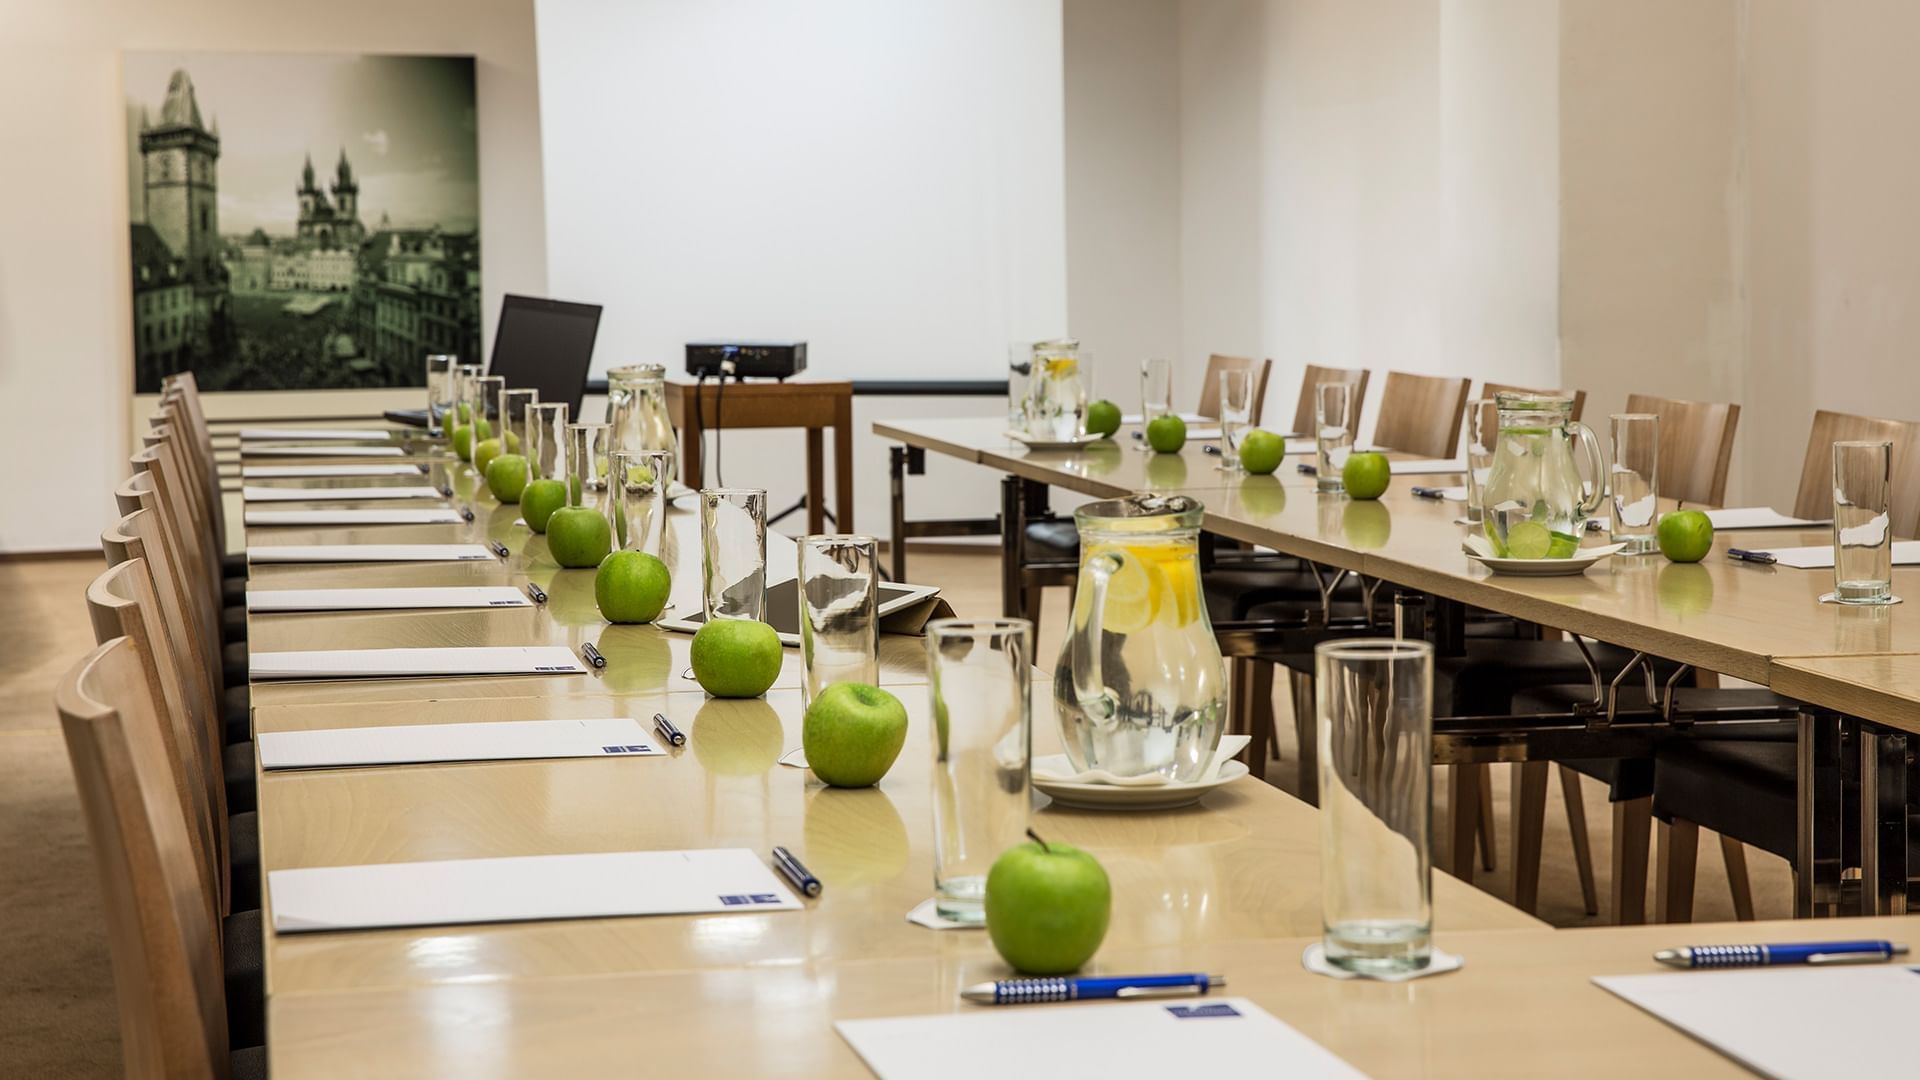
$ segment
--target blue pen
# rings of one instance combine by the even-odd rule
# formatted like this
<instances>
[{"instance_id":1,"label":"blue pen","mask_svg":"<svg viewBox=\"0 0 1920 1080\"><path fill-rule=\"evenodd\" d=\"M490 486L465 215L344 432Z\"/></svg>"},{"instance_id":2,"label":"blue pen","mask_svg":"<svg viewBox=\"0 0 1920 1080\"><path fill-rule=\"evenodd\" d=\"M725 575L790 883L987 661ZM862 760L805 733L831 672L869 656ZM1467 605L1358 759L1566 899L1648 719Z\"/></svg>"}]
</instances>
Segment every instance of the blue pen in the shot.
<instances>
[{"instance_id":1,"label":"blue pen","mask_svg":"<svg viewBox=\"0 0 1920 1080\"><path fill-rule=\"evenodd\" d=\"M1205 995L1210 989L1227 985L1225 975L1177 974L1077 978L1065 977L1016 979L977 984L963 989L961 995L965 1000L996 1005L1084 1000L1149 998Z\"/></svg>"},{"instance_id":2,"label":"blue pen","mask_svg":"<svg viewBox=\"0 0 1920 1080\"><path fill-rule=\"evenodd\" d=\"M1443 489L1415 486L1410 489L1412 494L1417 497L1436 500L1441 500L1445 498L1445 493Z\"/></svg>"},{"instance_id":3,"label":"blue pen","mask_svg":"<svg viewBox=\"0 0 1920 1080\"><path fill-rule=\"evenodd\" d=\"M1777 564L1777 557L1768 552L1729 548L1727 554L1730 558L1741 561L1762 564Z\"/></svg>"},{"instance_id":4,"label":"blue pen","mask_svg":"<svg viewBox=\"0 0 1920 1080\"><path fill-rule=\"evenodd\" d=\"M1299 464L1296 469L1300 474L1309 475L1317 475L1317 469L1314 465L1306 464Z\"/></svg>"},{"instance_id":5,"label":"blue pen","mask_svg":"<svg viewBox=\"0 0 1920 1080\"><path fill-rule=\"evenodd\" d=\"M1834 942L1683 947L1655 952L1654 959L1662 964L1689 969L1775 966L1800 964L1824 965L1886 962L1909 952L1907 945L1881 940L1835 941Z\"/></svg>"}]
</instances>

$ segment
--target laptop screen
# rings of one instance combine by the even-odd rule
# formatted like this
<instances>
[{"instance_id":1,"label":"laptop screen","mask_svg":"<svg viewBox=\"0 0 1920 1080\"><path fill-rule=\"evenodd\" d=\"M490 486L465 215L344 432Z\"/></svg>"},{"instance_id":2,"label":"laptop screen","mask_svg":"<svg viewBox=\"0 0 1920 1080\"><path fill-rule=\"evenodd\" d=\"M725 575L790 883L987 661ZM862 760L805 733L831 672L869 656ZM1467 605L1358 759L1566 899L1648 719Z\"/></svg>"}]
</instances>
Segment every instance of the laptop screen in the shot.
<instances>
[{"instance_id":1,"label":"laptop screen","mask_svg":"<svg viewBox=\"0 0 1920 1080\"><path fill-rule=\"evenodd\" d=\"M584 393L602 308L596 305L511 295L504 296L488 374L505 377L507 388L537 388L542 402L568 402L571 415L578 415Z\"/></svg>"}]
</instances>

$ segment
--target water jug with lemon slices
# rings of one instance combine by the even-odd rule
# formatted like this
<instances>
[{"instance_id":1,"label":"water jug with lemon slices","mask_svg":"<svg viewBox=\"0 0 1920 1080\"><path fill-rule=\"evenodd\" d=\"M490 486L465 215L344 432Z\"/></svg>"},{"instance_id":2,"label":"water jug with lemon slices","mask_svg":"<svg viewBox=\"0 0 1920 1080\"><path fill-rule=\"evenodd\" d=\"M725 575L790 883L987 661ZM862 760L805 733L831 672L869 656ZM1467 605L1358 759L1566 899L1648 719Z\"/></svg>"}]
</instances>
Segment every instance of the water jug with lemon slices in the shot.
<instances>
[{"instance_id":1,"label":"water jug with lemon slices","mask_svg":"<svg viewBox=\"0 0 1920 1080\"><path fill-rule=\"evenodd\" d=\"M1026 409L1026 433L1037 438L1053 440L1070 440L1082 434L1087 403L1086 357L1081 355L1076 341L1048 341L1034 344Z\"/></svg>"},{"instance_id":2,"label":"water jug with lemon slices","mask_svg":"<svg viewBox=\"0 0 1920 1080\"><path fill-rule=\"evenodd\" d=\"M1136 494L1126 498L1087 504L1074 513L1082 551L1072 622L1055 671L1054 696L1066 753L1077 770L1100 769L1124 778L1159 774L1179 783L1196 781L1211 762L1226 723L1227 695L1224 664L1205 607L1200 584L1198 538L1204 507L1189 497Z\"/></svg>"},{"instance_id":3,"label":"water jug with lemon slices","mask_svg":"<svg viewBox=\"0 0 1920 1080\"><path fill-rule=\"evenodd\" d=\"M1523 559L1570 558L1578 548L1588 519L1605 498L1604 480L1606 464L1596 435L1583 424L1571 420L1572 398L1561 396L1502 392L1496 396L1498 432L1494 458L1483 495L1483 528L1496 557ZM1573 448L1576 437L1591 466L1592 482L1583 480Z\"/></svg>"}]
</instances>

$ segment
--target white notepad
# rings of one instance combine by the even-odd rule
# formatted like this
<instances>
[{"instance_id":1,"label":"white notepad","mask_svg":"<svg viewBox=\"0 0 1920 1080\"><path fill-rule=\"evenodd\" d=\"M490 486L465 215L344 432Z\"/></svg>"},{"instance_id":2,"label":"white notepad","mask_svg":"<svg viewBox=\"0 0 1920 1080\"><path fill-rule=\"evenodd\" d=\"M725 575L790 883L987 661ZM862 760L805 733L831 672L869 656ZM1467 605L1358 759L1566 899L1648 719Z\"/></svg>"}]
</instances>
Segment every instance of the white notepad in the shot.
<instances>
[{"instance_id":1,"label":"white notepad","mask_svg":"<svg viewBox=\"0 0 1920 1080\"><path fill-rule=\"evenodd\" d=\"M245 525L252 526L349 526L395 524L458 524L466 521L460 513L451 509L397 509L278 510L247 510L244 515Z\"/></svg>"},{"instance_id":2,"label":"white notepad","mask_svg":"<svg viewBox=\"0 0 1920 1080\"><path fill-rule=\"evenodd\" d=\"M1830 525L1830 519L1821 520L1803 519L1781 514L1768 507L1730 508L1704 511L1714 529L1719 530L1796 527L1804 528Z\"/></svg>"},{"instance_id":3,"label":"white notepad","mask_svg":"<svg viewBox=\"0 0 1920 1080\"><path fill-rule=\"evenodd\" d=\"M420 476L422 472L421 468L408 464L337 464L266 466L244 466L241 471L242 479L276 479L328 477Z\"/></svg>"},{"instance_id":4,"label":"white notepad","mask_svg":"<svg viewBox=\"0 0 1920 1080\"><path fill-rule=\"evenodd\" d=\"M1803 967L1595 977L1594 983L1758 1072L1785 1080L1837 1077L1888 1077L1913 1075L1915 1066L1910 1033L1914 1017L1920 1014L1920 969L1902 963L1834 967Z\"/></svg>"},{"instance_id":5,"label":"white notepad","mask_svg":"<svg viewBox=\"0 0 1920 1080\"><path fill-rule=\"evenodd\" d=\"M246 608L251 613L468 608L512 608L532 606L531 598L519 589L507 586L462 586L260 590L247 589Z\"/></svg>"},{"instance_id":6,"label":"white notepad","mask_svg":"<svg viewBox=\"0 0 1920 1080\"><path fill-rule=\"evenodd\" d=\"M525 647L472 647L256 652L249 657L249 677L256 679L327 679L558 674L586 674L587 668L569 649L560 645Z\"/></svg>"},{"instance_id":7,"label":"white notepad","mask_svg":"<svg viewBox=\"0 0 1920 1080\"><path fill-rule=\"evenodd\" d=\"M1390 472L1397 475L1448 474L1464 474L1467 470L1463 462L1439 459L1411 459L1413 460L1390 461Z\"/></svg>"},{"instance_id":8,"label":"white notepad","mask_svg":"<svg viewBox=\"0 0 1920 1080\"><path fill-rule=\"evenodd\" d=\"M477 544L339 544L335 545L286 545L249 547L246 552L249 563L270 564L441 561L483 561L496 557L485 546Z\"/></svg>"},{"instance_id":9,"label":"white notepad","mask_svg":"<svg viewBox=\"0 0 1920 1080\"><path fill-rule=\"evenodd\" d=\"M1804 569L1831 569L1834 565L1833 549L1831 544L1802 547L1763 549L1768 553L1774 555L1780 565ZM1897 566L1920 565L1920 541L1896 541L1892 545L1892 563Z\"/></svg>"},{"instance_id":10,"label":"white notepad","mask_svg":"<svg viewBox=\"0 0 1920 1080\"><path fill-rule=\"evenodd\" d=\"M798 910L802 906L759 855L745 848L624 852L459 860L279 870L267 874L275 932L286 932L650 915Z\"/></svg>"},{"instance_id":11,"label":"white notepad","mask_svg":"<svg viewBox=\"0 0 1920 1080\"><path fill-rule=\"evenodd\" d=\"M409 485L405 486L366 486L321 488L243 486L243 500L249 502L320 502L343 501L418 499L431 499L442 500L447 497L438 489L427 485Z\"/></svg>"},{"instance_id":12,"label":"white notepad","mask_svg":"<svg viewBox=\"0 0 1920 1080\"><path fill-rule=\"evenodd\" d=\"M569 719L412 725L265 733L256 736L262 767L270 770L454 762L615 756L639 757L665 754L636 719L622 717L603 719Z\"/></svg>"},{"instance_id":13,"label":"white notepad","mask_svg":"<svg viewBox=\"0 0 1920 1080\"><path fill-rule=\"evenodd\" d=\"M1332 1053L1246 999L1205 997L1178 1002L1089 1002L1061 1005L984 1007L951 1014L838 1021L834 1027L881 1080L970 1080L1008 1075L1009 1063L1017 1063L1017 1075L1037 1077L1228 1077L1259 1076L1351 1080L1364 1076Z\"/></svg>"},{"instance_id":14,"label":"white notepad","mask_svg":"<svg viewBox=\"0 0 1920 1080\"><path fill-rule=\"evenodd\" d=\"M396 432L390 429L279 428L247 428L239 431L239 438L244 441L259 440L293 440L297 439L355 441L382 440L392 437Z\"/></svg>"},{"instance_id":15,"label":"white notepad","mask_svg":"<svg viewBox=\"0 0 1920 1080\"><path fill-rule=\"evenodd\" d=\"M240 452L242 456L324 457L328 458L347 457L405 457L405 449L395 446L334 446L328 445L306 446L254 446L242 445Z\"/></svg>"}]
</instances>

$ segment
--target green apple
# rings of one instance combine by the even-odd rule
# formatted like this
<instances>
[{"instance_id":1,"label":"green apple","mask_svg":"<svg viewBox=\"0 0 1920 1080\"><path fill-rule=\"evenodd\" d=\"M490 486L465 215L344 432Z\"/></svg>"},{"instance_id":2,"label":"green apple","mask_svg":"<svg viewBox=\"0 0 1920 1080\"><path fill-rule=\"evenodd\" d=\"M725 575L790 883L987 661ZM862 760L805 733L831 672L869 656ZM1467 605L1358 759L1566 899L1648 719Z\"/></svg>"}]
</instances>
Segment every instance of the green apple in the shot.
<instances>
[{"instance_id":1,"label":"green apple","mask_svg":"<svg viewBox=\"0 0 1920 1080\"><path fill-rule=\"evenodd\" d=\"M510 430L504 436L504 443L505 451L509 453L519 453L521 450L521 440L518 434Z\"/></svg>"},{"instance_id":2,"label":"green apple","mask_svg":"<svg viewBox=\"0 0 1920 1080\"><path fill-rule=\"evenodd\" d=\"M1118 431L1121 425L1121 411L1115 403L1103 399L1090 404L1086 415L1085 428L1087 433L1107 437Z\"/></svg>"},{"instance_id":3,"label":"green apple","mask_svg":"<svg viewBox=\"0 0 1920 1080\"><path fill-rule=\"evenodd\" d=\"M471 459L473 443L473 427L469 424L461 424L452 429L450 440L452 448L459 459L466 461Z\"/></svg>"},{"instance_id":4,"label":"green apple","mask_svg":"<svg viewBox=\"0 0 1920 1080\"><path fill-rule=\"evenodd\" d=\"M1348 456L1342 471L1342 482L1347 495L1357 499L1377 499L1389 488L1391 474L1390 464L1385 455L1377 452L1358 452Z\"/></svg>"},{"instance_id":5,"label":"green apple","mask_svg":"<svg viewBox=\"0 0 1920 1080\"><path fill-rule=\"evenodd\" d=\"M671 576L665 564L653 555L637 551L619 551L611 554L599 564L594 583L595 598L600 614L611 623L622 624L650 623L664 610L671 591Z\"/></svg>"},{"instance_id":6,"label":"green apple","mask_svg":"<svg viewBox=\"0 0 1920 1080\"><path fill-rule=\"evenodd\" d=\"M505 452L499 439L488 438L476 444L473 448L471 462L477 472L484 476L486 472L487 467L495 457Z\"/></svg>"},{"instance_id":7,"label":"green apple","mask_svg":"<svg viewBox=\"0 0 1920 1080\"><path fill-rule=\"evenodd\" d=\"M1246 433L1241 442L1238 453L1240 464L1248 472L1255 475L1269 475L1276 471L1284 458L1286 447L1285 439L1281 436L1263 429L1255 429Z\"/></svg>"},{"instance_id":8,"label":"green apple","mask_svg":"<svg viewBox=\"0 0 1920 1080\"><path fill-rule=\"evenodd\" d=\"M875 785L893 765L905 741L908 725L906 709L892 693L864 683L845 682L832 684L820 692L804 713L802 740L808 764L817 777L831 787L860 788Z\"/></svg>"},{"instance_id":9,"label":"green apple","mask_svg":"<svg viewBox=\"0 0 1920 1080\"><path fill-rule=\"evenodd\" d=\"M1009 964L1026 975L1043 976L1065 975L1079 969L1094 955L1106 934L1111 914L1111 886L1104 868L1090 854L1065 844L1043 842L1029 830L1033 842L1017 845L1001 855L990 870L986 884L984 904L986 924L994 947Z\"/></svg>"},{"instance_id":10,"label":"green apple","mask_svg":"<svg viewBox=\"0 0 1920 1080\"><path fill-rule=\"evenodd\" d=\"M739 619L715 619L702 625L690 646L691 666L697 681L711 696L723 698L758 698L773 685L781 670L784 649L775 630L764 622Z\"/></svg>"},{"instance_id":11,"label":"green apple","mask_svg":"<svg viewBox=\"0 0 1920 1080\"><path fill-rule=\"evenodd\" d=\"M1710 552L1713 542L1714 531L1710 519L1700 510L1678 510L1663 515L1658 523L1656 535L1660 550L1670 560L1677 563L1698 563Z\"/></svg>"},{"instance_id":12,"label":"green apple","mask_svg":"<svg viewBox=\"0 0 1920 1080\"><path fill-rule=\"evenodd\" d=\"M1176 414L1169 413L1152 419L1146 426L1147 441L1153 450L1160 453L1178 453L1184 445L1186 437L1186 423Z\"/></svg>"},{"instance_id":13,"label":"green apple","mask_svg":"<svg viewBox=\"0 0 1920 1080\"><path fill-rule=\"evenodd\" d=\"M486 477L489 490L499 502L510 504L519 502L528 484L528 462L524 456L512 453L496 455L489 462L486 469Z\"/></svg>"},{"instance_id":14,"label":"green apple","mask_svg":"<svg viewBox=\"0 0 1920 1080\"><path fill-rule=\"evenodd\" d=\"M463 402L457 406L457 423L461 425L469 424L471 419L471 404Z\"/></svg>"},{"instance_id":15,"label":"green apple","mask_svg":"<svg viewBox=\"0 0 1920 1080\"><path fill-rule=\"evenodd\" d=\"M573 569L597 567L612 551L612 529L605 516L597 510L588 507L572 506L554 510L548 518L546 534L550 553L560 567Z\"/></svg>"},{"instance_id":16,"label":"green apple","mask_svg":"<svg viewBox=\"0 0 1920 1080\"><path fill-rule=\"evenodd\" d=\"M520 496L522 516L531 530L537 533L544 533L552 513L565 505L567 501L566 485L562 481L551 479L541 479L530 482Z\"/></svg>"}]
</instances>

